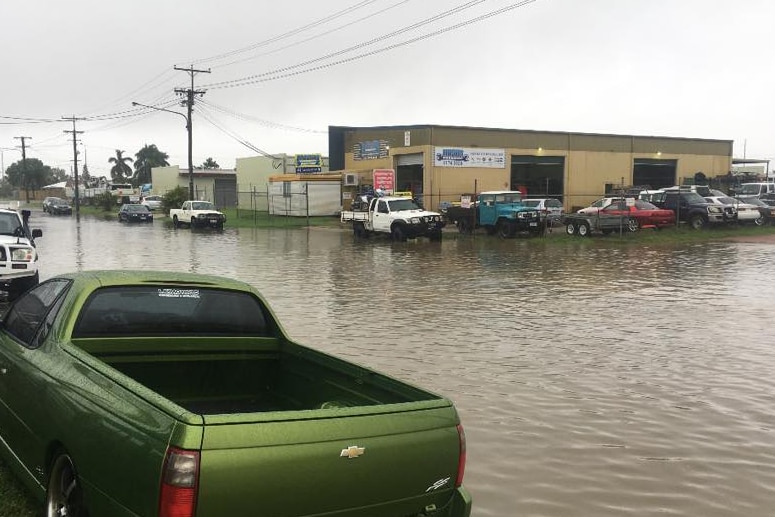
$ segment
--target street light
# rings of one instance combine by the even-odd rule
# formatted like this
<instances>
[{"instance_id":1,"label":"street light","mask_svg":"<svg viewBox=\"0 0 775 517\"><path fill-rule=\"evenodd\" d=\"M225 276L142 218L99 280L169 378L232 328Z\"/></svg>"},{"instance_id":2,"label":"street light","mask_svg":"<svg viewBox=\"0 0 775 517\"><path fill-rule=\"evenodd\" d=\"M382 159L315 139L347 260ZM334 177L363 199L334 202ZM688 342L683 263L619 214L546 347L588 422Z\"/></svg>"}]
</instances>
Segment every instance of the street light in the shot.
<instances>
[{"instance_id":1,"label":"street light","mask_svg":"<svg viewBox=\"0 0 775 517\"><path fill-rule=\"evenodd\" d=\"M139 106L160 111L168 112L182 116L186 121L186 127L188 134L188 164L189 186L189 199L194 201L194 190L192 148L192 127L190 117L183 113L155 106L147 105L132 101L132 106Z\"/></svg>"}]
</instances>

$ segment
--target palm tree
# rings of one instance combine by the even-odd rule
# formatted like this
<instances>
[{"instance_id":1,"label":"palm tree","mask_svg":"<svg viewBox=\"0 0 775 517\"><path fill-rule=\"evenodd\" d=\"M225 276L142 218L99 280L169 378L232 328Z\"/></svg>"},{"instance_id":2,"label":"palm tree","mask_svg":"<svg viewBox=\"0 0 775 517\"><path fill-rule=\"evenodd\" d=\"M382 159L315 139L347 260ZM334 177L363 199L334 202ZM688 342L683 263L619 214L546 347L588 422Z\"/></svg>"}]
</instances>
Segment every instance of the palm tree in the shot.
<instances>
[{"instance_id":1,"label":"palm tree","mask_svg":"<svg viewBox=\"0 0 775 517\"><path fill-rule=\"evenodd\" d=\"M159 150L155 144L146 145L135 154L136 159L134 164L135 170L132 180L136 186L152 182L151 169L155 167L165 167L170 165L167 160L169 155Z\"/></svg>"},{"instance_id":2,"label":"palm tree","mask_svg":"<svg viewBox=\"0 0 775 517\"><path fill-rule=\"evenodd\" d=\"M114 182L125 182L127 178L131 175L132 171L131 167L127 163L134 162L132 158L127 156L123 156L124 151L116 149L116 156L108 159L109 163L114 164L110 171L111 177Z\"/></svg>"}]
</instances>

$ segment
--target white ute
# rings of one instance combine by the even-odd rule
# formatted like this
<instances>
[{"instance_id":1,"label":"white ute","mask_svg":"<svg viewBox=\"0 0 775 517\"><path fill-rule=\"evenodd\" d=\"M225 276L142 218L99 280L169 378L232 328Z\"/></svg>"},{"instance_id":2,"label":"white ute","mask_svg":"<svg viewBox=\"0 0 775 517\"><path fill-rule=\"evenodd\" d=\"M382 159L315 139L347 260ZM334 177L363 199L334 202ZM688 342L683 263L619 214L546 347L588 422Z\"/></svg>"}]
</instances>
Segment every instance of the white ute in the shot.
<instances>
[{"instance_id":1,"label":"white ute","mask_svg":"<svg viewBox=\"0 0 775 517\"><path fill-rule=\"evenodd\" d=\"M0 208L0 286L7 292L10 299L14 299L27 290L39 283L38 260L38 255L35 245L34 239L42 236L42 229L30 230L28 224L30 214L29 210L18 211L10 208Z\"/></svg>"},{"instance_id":2,"label":"white ute","mask_svg":"<svg viewBox=\"0 0 775 517\"><path fill-rule=\"evenodd\" d=\"M184 202L180 209L171 209L169 215L173 222L175 228L185 225L190 228L199 227L209 227L223 229L226 218L222 212L218 211L212 202L206 201L189 200Z\"/></svg>"},{"instance_id":3,"label":"white ute","mask_svg":"<svg viewBox=\"0 0 775 517\"><path fill-rule=\"evenodd\" d=\"M352 222L354 235L360 238L367 238L372 232L388 234L394 241L404 241L408 238L414 238L424 236L434 241L440 241L442 237L442 229L445 223L442 217L439 213L427 211L418 206L410 197L375 197L369 201L368 209L364 211L342 211L340 218L341 222Z\"/></svg>"}]
</instances>

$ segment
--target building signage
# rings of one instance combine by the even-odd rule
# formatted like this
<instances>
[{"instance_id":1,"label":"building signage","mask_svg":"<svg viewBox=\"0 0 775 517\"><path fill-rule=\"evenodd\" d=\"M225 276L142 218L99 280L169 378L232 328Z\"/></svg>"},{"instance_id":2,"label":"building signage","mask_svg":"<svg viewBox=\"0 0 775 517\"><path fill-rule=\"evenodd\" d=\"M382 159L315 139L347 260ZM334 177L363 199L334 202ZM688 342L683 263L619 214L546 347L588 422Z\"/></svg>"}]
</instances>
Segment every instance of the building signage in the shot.
<instances>
[{"instance_id":1,"label":"building signage","mask_svg":"<svg viewBox=\"0 0 775 517\"><path fill-rule=\"evenodd\" d=\"M394 193L395 187L395 169L373 169L373 186L375 190L381 190L388 194Z\"/></svg>"},{"instance_id":2,"label":"building signage","mask_svg":"<svg viewBox=\"0 0 775 517\"><path fill-rule=\"evenodd\" d=\"M435 166L441 167L494 168L505 168L506 158L505 150L501 149L466 148L446 147L435 147Z\"/></svg>"},{"instance_id":3,"label":"building signage","mask_svg":"<svg viewBox=\"0 0 775 517\"><path fill-rule=\"evenodd\" d=\"M373 140L369 141L358 142L354 145L353 154L355 160L367 160L385 158L388 156L388 142L384 140Z\"/></svg>"},{"instance_id":4,"label":"building signage","mask_svg":"<svg viewBox=\"0 0 775 517\"><path fill-rule=\"evenodd\" d=\"M322 172L322 158L321 154L300 154L295 156L295 167L296 173L318 173Z\"/></svg>"}]
</instances>

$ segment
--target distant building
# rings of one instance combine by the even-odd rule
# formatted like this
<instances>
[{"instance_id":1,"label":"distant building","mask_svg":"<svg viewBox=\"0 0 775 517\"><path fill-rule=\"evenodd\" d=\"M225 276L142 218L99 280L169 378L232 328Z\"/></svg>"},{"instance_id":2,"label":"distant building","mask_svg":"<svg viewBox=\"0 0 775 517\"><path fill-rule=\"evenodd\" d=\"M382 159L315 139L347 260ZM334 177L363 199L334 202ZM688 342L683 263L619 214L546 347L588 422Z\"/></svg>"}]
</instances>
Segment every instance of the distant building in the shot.
<instances>
[{"instance_id":1,"label":"distant building","mask_svg":"<svg viewBox=\"0 0 775 517\"><path fill-rule=\"evenodd\" d=\"M268 210L267 197L270 187L270 178L286 174L297 174L297 169L306 168L313 165L306 159L315 156L320 156L320 171L304 174L326 174L329 169L329 162L327 157L318 155L290 155L282 153L269 156L260 156L237 158L236 163L236 179L237 197L239 206L247 209ZM297 168L297 160L300 164Z\"/></svg>"},{"instance_id":2,"label":"distant building","mask_svg":"<svg viewBox=\"0 0 775 517\"><path fill-rule=\"evenodd\" d=\"M237 200L236 191L236 171L232 169L197 169L193 170L194 195L195 199L212 201L219 207L231 207L236 206ZM163 195L177 187L190 188L189 169L182 169L176 165L164 167L154 167L151 171L152 194Z\"/></svg>"}]
</instances>

